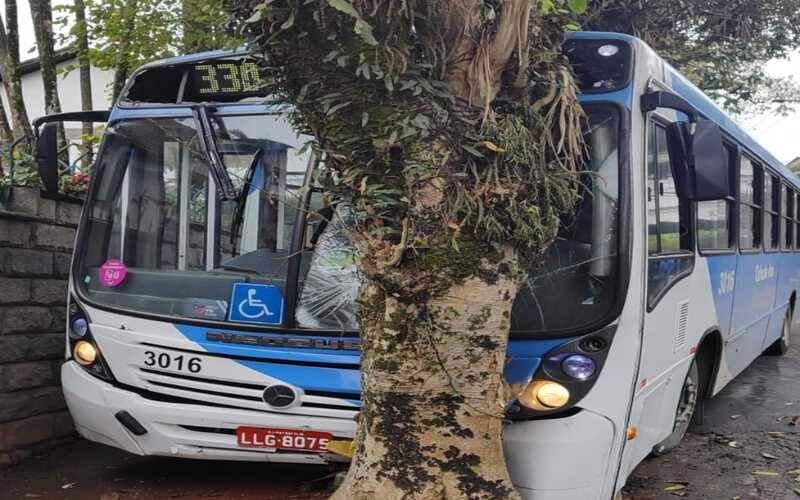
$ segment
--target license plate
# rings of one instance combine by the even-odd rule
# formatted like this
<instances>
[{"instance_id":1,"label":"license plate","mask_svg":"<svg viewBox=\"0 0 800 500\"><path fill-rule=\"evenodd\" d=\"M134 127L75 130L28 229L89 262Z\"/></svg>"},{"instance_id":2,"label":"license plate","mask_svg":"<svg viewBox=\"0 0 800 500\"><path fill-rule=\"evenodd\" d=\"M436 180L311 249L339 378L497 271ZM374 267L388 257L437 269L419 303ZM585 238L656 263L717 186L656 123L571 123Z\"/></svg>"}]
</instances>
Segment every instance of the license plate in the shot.
<instances>
[{"instance_id":1,"label":"license plate","mask_svg":"<svg viewBox=\"0 0 800 500\"><path fill-rule=\"evenodd\" d=\"M282 450L309 451L321 452L326 451L326 446L333 438L332 434L324 432L290 429L247 427L237 427L236 432L238 446L246 448L266 448Z\"/></svg>"}]
</instances>

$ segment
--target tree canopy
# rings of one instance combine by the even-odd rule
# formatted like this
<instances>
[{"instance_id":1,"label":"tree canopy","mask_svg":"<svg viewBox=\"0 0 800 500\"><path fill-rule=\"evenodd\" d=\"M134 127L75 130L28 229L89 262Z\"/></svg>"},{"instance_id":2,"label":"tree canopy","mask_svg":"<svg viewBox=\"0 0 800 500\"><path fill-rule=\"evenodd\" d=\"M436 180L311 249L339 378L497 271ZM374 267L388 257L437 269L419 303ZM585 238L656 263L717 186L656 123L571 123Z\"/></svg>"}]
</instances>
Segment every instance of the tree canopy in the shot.
<instances>
[{"instance_id":1,"label":"tree canopy","mask_svg":"<svg viewBox=\"0 0 800 500\"><path fill-rule=\"evenodd\" d=\"M592 3L582 21L583 27L590 30L622 32L640 37L714 99L733 112L741 112L773 104L782 110L800 101L800 83L790 78L773 78L766 73L764 64L773 58L783 58L800 47L800 3L796 0L600 0Z\"/></svg>"}]
</instances>

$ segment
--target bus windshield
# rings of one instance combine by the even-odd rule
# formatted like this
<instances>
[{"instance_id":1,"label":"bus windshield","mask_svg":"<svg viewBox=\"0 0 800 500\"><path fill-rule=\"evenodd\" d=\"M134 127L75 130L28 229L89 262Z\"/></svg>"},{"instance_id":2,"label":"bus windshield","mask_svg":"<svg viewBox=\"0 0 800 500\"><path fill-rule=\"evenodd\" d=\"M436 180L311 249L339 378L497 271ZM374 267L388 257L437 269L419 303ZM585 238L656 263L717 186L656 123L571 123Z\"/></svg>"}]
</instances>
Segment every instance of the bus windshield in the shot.
<instances>
[{"instance_id":1,"label":"bus windshield","mask_svg":"<svg viewBox=\"0 0 800 500\"><path fill-rule=\"evenodd\" d=\"M210 170L198 123L194 118L153 118L124 120L109 126L96 170L95 190L87 208L88 214L75 280L89 299L97 304L154 314L212 320L225 320L233 283L244 282L274 286L284 293L293 231L301 196L301 187L309 162L309 154L300 152L306 139L297 135L280 115L216 115L210 117L217 150L239 195L233 199L220 199Z\"/></svg>"},{"instance_id":2,"label":"bus windshield","mask_svg":"<svg viewBox=\"0 0 800 500\"><path fill-rule=\"evenodd\" d=\"M254 115L214 116L210 119L221 158L240 195L233 200L220 199L193 118L158 118L121 121L109 128L100 159L74 277L87 299L97 304L149 314L205 320L341 331L356 331L355 302L359 281L347 227L352 215L344 204L325 206L321 191L301 189L309 164L309 155L300 153L301 139L281 116ZM616 304L619 279L618 244L619 179L618 150L619 115L613 107L594 106L587 108L589 128L586 134L589 152L581 184L582 196L575 212L563 218L560 234L550 249L544 265L533 271L517 297L512 316L512 331L544 335L562 335L606 320ZM289 304L296 304L293 326L285 322L250 321L231 312L235 283L274 286ZM290 257L300 255L297 287L287 287ZM306 224L297 249L291 248L297 220ZM296 290L296 300L285 297ZM302 206L304 217L297 217Z\"/></svg>"}]
</instances>

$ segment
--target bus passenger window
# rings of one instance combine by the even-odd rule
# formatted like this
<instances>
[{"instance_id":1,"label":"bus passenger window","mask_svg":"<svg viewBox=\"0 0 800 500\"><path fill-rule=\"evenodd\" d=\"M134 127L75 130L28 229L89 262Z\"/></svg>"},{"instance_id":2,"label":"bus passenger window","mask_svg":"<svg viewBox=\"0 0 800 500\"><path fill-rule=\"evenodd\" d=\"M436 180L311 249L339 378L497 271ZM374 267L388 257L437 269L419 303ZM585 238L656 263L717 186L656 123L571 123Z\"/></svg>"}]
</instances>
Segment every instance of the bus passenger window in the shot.
<instances>
[{"instance_id":1,"label":"bus passenger window","mask_svg":"<svg viewBox=\"0 0 800 500\"><path fill-rule=\"evenodd\" d=\"M698 245L701 250L723 250L733 248L733 234L732 219L734 198L725 199L710 201L702 201L697 203L697 233ZM733 167L737 153L729 147L725 145L724 152L731 174L730 178L734 180Z\"/></svg>"},{"instance_id":2,"label":"bus passenger window","mask_svg":"<svg viewBox=\"0 0 800 500\"><path fill-rule=\"evenodd\" d=\"M668 146L667 129L652 122L650 130L648 161L648 184L647 188L648 206L648 245L650 254L663 254L680 253L692 250L689 230L687 205L678 198L675 181L672 172Z\"/></svg>"},{"instance_id":3,"label":"bus passenger window","mask_svg":"<svg viewBox=\"0 0 800 500\"><path fill-rule=\"evenodd\" d=\"M779 178L773 175L767 175L766 180L764 205L765 217L764 235L766 248L771 249L778 249L780 246L780 228L781 186Z\"/></svg>"},{"instance_id":4,"label":"bus passenger window","mask_svg":"<svg viewBox=\"0 0 800 500\"><path fill-rule=\"evenodd\" d=\"M745 250L759 248L761 244L761 208L763 196L762 183L762 172L758 164L754 165L748 157L742 155L740 165L740 190L739 194L740 206L740 228L739 235L741 248Z\"/></svg>"},{"instance_id":5,"label":"bus passenger window","mask_svg":"<svg viewBox=\"0 0 800 500\"><path fill-rule=\"evenodd\" d=\"M794 245L794 226L795 208L794 210L795 195L788 185L784 185L784 201L785 203L782 222L782 232L783 236L782 240L783 250L792 249Z\"/></svg>"},{"instance_id":6,"label":"bus passenger window","mask_svg":"<svg viewBox=\"0 0 800 500\"><path fill-rule=\"evenodd\" d=\"M795 232L796 236L795 245L795 249L800 249L800 194L794 193L795 199L795 210L794 215L795 223Z\"/></svg>"}]
</instances>

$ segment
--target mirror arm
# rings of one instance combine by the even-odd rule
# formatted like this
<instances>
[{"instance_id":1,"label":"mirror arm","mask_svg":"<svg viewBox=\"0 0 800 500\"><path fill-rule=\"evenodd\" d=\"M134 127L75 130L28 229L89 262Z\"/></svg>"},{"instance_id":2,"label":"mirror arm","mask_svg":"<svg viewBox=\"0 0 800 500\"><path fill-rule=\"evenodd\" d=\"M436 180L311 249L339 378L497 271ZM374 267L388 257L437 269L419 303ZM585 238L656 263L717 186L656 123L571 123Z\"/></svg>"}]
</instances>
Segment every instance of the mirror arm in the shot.
<instances>
[{"instance_id":1,"label":"mirror arm","mask_svg":"<svg viewBox=\"0 0 800 500\"><path fill-rule=\"evenodd\" d=\"M41 125L52 122L88 122L103 123L108 122L110 115L110 110L97 110L95 111L67 112L50 114L35 119L32 123L35 133L38 139L38 130Z\"/></svg>"},{"instance_id":2,"label":"mirror arm","mask_svg":"<svg viewBox=\"0 0 800 500\"><path fill-rule=\"evenodd\" d=\"M645 112L653 111L658 108L664 108L671 109L685 113L689 118L691 124L696 123L699 117L699 113L697 109L693 107L690 103L681 97L671 92L663 91L651 91L642 95L641 102L641 106Z\"/></svg>"}]
</instances>

